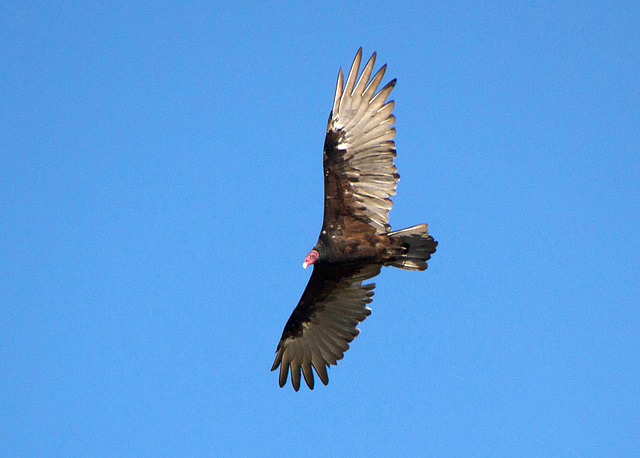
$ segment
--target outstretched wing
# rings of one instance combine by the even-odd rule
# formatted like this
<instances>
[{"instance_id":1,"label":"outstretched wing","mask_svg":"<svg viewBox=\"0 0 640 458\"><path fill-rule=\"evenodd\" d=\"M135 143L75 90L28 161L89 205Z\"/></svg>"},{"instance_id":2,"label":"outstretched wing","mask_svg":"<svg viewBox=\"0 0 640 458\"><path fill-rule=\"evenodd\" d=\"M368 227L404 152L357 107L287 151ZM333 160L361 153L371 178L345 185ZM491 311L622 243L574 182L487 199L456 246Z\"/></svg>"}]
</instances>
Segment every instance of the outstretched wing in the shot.
<instances>
[{"instance_id":1,"label":"outstretched wing","mask_svg":"<svg viewBox=\"0 0 640 458\"><path fill-rule=\"evenodd\" d=\"M275 370L280 366L279 385L283 388L291 368L291 382L297 392L300 386L301 372L310 390L315 386L312 366L325 386L328 382L327 366L336 364L348 349L350 342L360 333L356 326L372 313L366 305L372 301L374 283L363 285L362 282L379 274L381 266L356 264L326 265L316 264L308 284L299 302L286 324L276 351L277 355L271 370Z\"/></svg>"},{"instance_id":2,"label":"outstretched wing","mask_svg":"<svg viewBox=\"0 0 640 458\"><path fill-rule=\"evenodd\" d=\"M396 155L393 139L395 135L393 110L394 101L386 101L397 80L392 80L376 94L377 89L385 73L386 64L370 80L376 56L375 52L365 66L360 76L356 81L361 61L362 47L356 55L343 88L343 71L339 71L332 111L329 118L325 140L323 162L325 177L325 199L323 229L330 235L343 235L353 232L368 232L385 233L389 231L388 214L392 206L391 196L395 195L396 185L399 178L393 159Z\"/></svg>"}]
</instances>

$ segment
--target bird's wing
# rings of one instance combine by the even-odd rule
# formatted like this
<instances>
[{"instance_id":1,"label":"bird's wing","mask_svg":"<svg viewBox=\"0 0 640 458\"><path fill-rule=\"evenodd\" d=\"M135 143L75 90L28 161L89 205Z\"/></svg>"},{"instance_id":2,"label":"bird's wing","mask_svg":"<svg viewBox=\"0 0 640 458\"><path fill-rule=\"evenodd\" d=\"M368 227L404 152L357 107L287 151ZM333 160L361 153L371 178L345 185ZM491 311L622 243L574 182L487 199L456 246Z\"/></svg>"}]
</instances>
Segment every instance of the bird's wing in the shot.
<instances>
[{"instance_id":1,"label":"bird's wing","mask_svg":"<svg viewBox=\"0 0 640 458\"><path fill-rule=\"evenodd\" d=\"M372 301L374 284L361 284L366 280L379 274L381 266L356 264L327 265L315 264L313 273L301 298L286 324L276 351L277 355L271 370L275 370L280 366L279 385L283 388L291 368L291 381L296 392L300 386L301 372L309 388L313 389L314 385L313 367L324 385L328 383L327 367L342 359L344 353L349 347L349 343L360 333L356 326L372 312L366 305Z\"/></svg>"},{"instance_id":2,"label":"bird's wing","mask_svg":"<svg viewBox=\"0 0 640 458\"><path fill-rule=\"evenodd\" d=\"M394 140L395 135L393 110L394 102L386 100L395 84L395 78L376 93L386 69L386 64L370 80L376 56L375 52L365 66L359 78L357 78L363 50L359 48L344 85L343 69L339 71L332 111L329 118L324 147L323 164L325 176L325 198L323 230L330 234L342 234L346 232L368 232L385 233L389 231L388 214L392 206L391 196L395 195L396 186L399 176L393 160L396 155Z\"/></svg>"}]
</instances>

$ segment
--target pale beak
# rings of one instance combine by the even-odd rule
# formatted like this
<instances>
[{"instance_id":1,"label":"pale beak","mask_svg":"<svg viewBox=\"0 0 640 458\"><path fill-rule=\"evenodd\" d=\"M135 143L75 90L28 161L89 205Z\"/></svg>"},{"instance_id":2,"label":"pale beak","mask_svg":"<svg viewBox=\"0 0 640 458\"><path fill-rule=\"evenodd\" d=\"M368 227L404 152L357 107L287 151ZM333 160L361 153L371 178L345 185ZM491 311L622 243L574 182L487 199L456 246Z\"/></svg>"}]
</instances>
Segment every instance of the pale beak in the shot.
<instances>
[{"instance_id":1,"label":"pale beak","mask_svg":"<svg viewBox=\"0 0 640 458\"><path fill-rule=\"evenodd\" d=\"M306 269L308 266L308 264L306 260L303 264L303 269Z\"/></svg>"}]
</instances>

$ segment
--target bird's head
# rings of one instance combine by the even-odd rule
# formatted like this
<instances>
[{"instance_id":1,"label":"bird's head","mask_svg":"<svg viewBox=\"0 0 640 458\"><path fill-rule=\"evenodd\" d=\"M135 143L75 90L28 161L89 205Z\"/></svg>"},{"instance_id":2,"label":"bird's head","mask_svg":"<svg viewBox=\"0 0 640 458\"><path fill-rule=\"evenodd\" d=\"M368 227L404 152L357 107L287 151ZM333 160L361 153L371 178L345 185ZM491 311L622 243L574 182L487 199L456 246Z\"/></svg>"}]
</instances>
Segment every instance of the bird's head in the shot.
<instances>
[{"instance_id":1,"label":"bird's head","mask_svg":"<svg viewBox=\"0 0 640 458\"><path fill-rule=\"evenodd\" d=\"M316 249L312 249L307 255L303 264L303 268L305 269L310 265L314 264L318 259L319 255L319 253Z\"/></svg>"}]
</instances>

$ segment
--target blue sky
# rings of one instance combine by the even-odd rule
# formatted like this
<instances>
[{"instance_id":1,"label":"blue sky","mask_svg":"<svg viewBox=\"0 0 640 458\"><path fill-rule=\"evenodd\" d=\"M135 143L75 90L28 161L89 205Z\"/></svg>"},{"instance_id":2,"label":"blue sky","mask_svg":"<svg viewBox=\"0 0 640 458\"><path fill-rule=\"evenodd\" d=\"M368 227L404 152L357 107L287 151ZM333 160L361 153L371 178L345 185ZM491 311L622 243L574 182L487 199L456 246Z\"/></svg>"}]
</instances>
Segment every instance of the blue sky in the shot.
<instances>
[{"instance_id":1,"label":"blue sky","mask_svg":"<svg viewBox=\"0 0 640 458\"><path fill-rule=\"evenodd\" d=\"M640 248L640 10L635 2L439 3L397 2L393 6L329 1L301 7L298 2L202 3L3 2L0 8L0 347L0 451L7 456L356 456L416 454L439 456L631 456L640 455ZM322 218L321 150L338 68L349 66L359 45L388 65L387 80L395 77L397 167L402 177L390 219L395 229L427 221L440 247L424 273L385 269L378 278L372 312L343 360L331 369L329 386L278 389L277 375L269 371L280 334L311 273L300 265L317 238Z\"/></svg>"}]
</instances>

